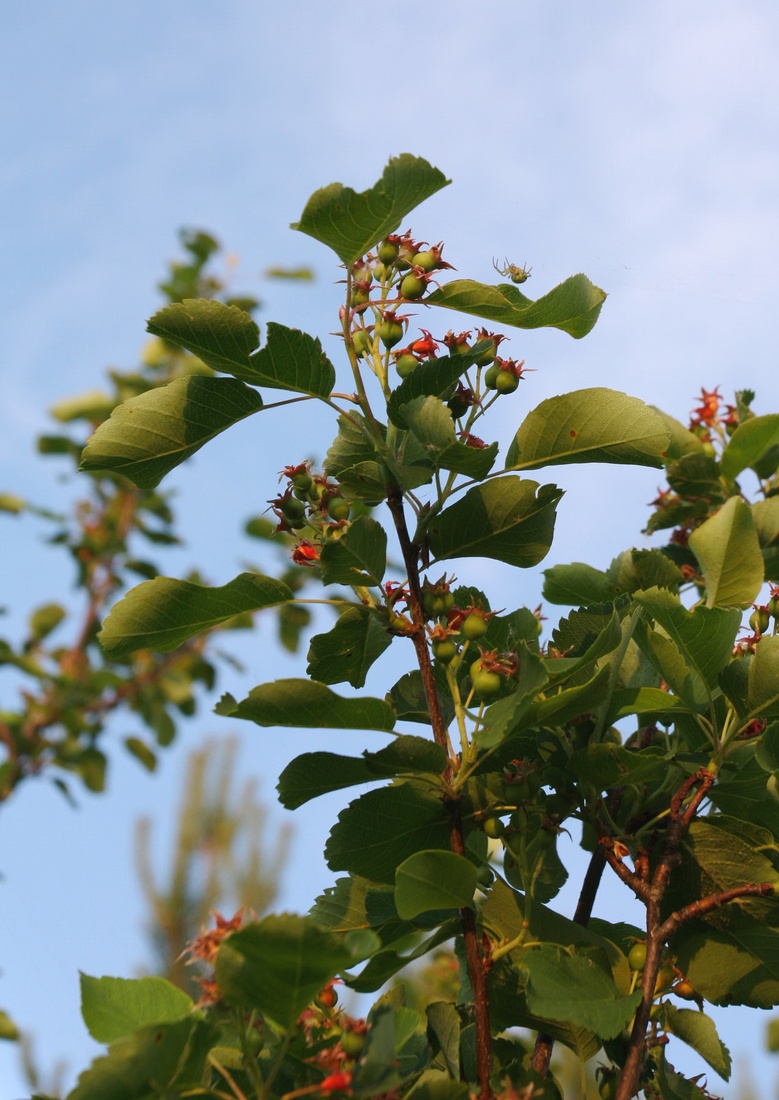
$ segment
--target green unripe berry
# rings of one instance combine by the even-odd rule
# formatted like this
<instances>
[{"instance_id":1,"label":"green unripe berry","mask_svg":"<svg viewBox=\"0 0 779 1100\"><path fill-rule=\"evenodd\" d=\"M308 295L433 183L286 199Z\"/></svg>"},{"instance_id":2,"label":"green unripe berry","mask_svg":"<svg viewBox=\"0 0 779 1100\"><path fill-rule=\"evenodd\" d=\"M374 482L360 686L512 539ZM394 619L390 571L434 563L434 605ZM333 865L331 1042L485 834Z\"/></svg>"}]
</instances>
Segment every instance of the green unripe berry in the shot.
<instances>
[{"instance_id":1,"label":"green unripe berry","mask_svg":"<svg viewBox=\"0 0 779 1100\"><path fill-rule=\"evenodd\" d=\"M353 334L353 343L356 354L358 358L362 358L371 353L373 346L373 340L371 334L367 331L363 329L357 329Z\"/></svg>"},{"instance_id":2,"label":"green unripe berry","mask_svg":"<svg viewBox=\"0 0 779 1100\"><path fill-rule=\"evenodd\" d=\"M494 873L488 865L482 863L477 870L477 884L482 888L490 887L494 879Z\"/></svg>"},{"instance_id":3,"label":"green unripe berry","mask_svg":"<svg viewBox=\"0 0 779 1100\"><path fill-rule=\"evenodd\" d=\"M350 503L344 498L340 496L334 496L328 502L327 507L327 511L330 518L336 521L348 519L351 509Z\"/></svg>"},{"instance_id":4,"label":"green unripe berry","mask_svg":"<svg viewBox=\"0 0 779 1100\"><path fill-rule=\"evenodd\" d=\"M476 612L471 612L463 621L460 628L462 634L468 641L474 641L484 637L488 629L488 624L484 616Z\"/></svg>"},{"instance_id":5,"label":"green unripe berry","mask_svg":"<svg viewBox=\"0 0 779 1100\"><path fill-rule=\"evenodd\" d=\"M495 389L500 394L510 394L517 390L519 383L519 379L512 371L508 370L499 369L495 382Z\"/></svg>"},{"instance_id":6,"label":"green unripe berry","mask_svg":"<svg viewBox=\"0 0 779 1100\"><path fill-rule=\"evenodd\" d=\"M399 247L398 243L386 239L381 242L377 251L378 260L385 266L390 266L397 260L399 253Z\"/></svg>"},{"instance_id":7,"label":"green unripe berry","mask_svg":"<svg viewBox=\"0 0 779 1100\"><path fill-rule=\"evenodd\" d=\"M294 488L303 492L308 492L313 484L313 480L310 474L304 471L292 476L291 483Z\"/></svg>"},{"instance_id":8,"label":"green unripe berry","mask_svg":"<svg viewBox=\"0 0 779 1100\"><path fill-rule=\"evenodd\" d=\"M422 278L412 273L410 273L403 278L401 285L401 293L402 297L410 301L414 301L422 298L427 289L427 282Z\"/></svg>"},{"instance_id":9,"label":"green unripe berry","mask_svg":"<svg viewBox=\"0 0 779 1100\"><path fill-rule=\"evenodd\" d=\"M390 348L399 343L403 337L404 332L403 323L394 319L385 319L381 324L379 328L379 337L385 347Z\"/></svg>"},{"instance_id":10,"label":"green unripe berry","mask_svg":"<svg viewBox=\"0 0 779 1100\"><path fill-rule=\"evenodd\" d=\"M365 1045L365 1035L352 1031L346 1031L341 1035L340 1044L342 1049L349 1058L356 1058L362 1051Z\"/></svg>"},{"instance_id":11,"label":"green unripe berry","mask_svg":"<svg viewBox=\"0 0 779 1100\"><path fill-rule=\"evenodd\" d=\"M647 951L647 946L645 942L636 942L630 950L628 957L628 963L632 971L642 972L646 963Z\"/></svg>"},{"instance_id":12,"label":"green unripe berry","mask_svg":"<svg viewBox=\"0 0 779 1100\"><path fill-rule=\"evenodd\" d=\"M457 656L457 647L454 641L447 639L434 640L432 644L432 653L436 660L443 664L449 664Z\"/></svg>"},{"instance_id":13,"label":"green unripe berry","mask_svg":"<svg viewBox=\"0 0 779 1100\"><path fill-rule=\"evenodd\" d=\"M482 665L481 660L477 660L471 666L469 673L475 694L479 699L484 700L493 698L499 693L501 685L501 674L485 669Z\"/></svg>"},{"instance_id":14,"label":"green unripe berry","mask_svg":"<svg viewBox=\"0 0 779 1100\"><path fill-rule=\"evenodd\" d=\"M493 363L484 373L483 380L485 387L492 390L496 389L497 385L497 380L500 374L503 373L498 365Z\"/></svg>"},{"instance_id":15,"label":"green unripe berry","mask_svg":"<svg viewBox=\"0 0 779 1100\"><path fill-rule=\"evenodd\" d=\"M438 258L435 253L429 250L417 252L413 260L413 266L422 268L426 273L432 272L438 266Z\"/></svg>"},{"instance_id":16,"label":"green unripe berry","mask_svg":"<svg viewBox=\"0 0 779 1100\"><path fill-rule=\"evenodd\" d=\"M368 288L360 286L353 289L350 298L350 303L353 308L356 308L367 304L370 299L370 292Z\"/></svg>"},{"instance_id":17,"label":"green unripe berry","mask_svg":"<svg viewBox=\"0 0 779 1100\"><path fill-rule=\"evenodd\" d=\"M505 833L505 825L501 818L497 815L493 814L482 820L482 829L488 838L493 839L498 839Z\"/></svg>"},{"instance_id":18,"label":"green unripe berry","mask_svg":"<svg viewBox=\"0 0 779 1100\"><path fill-rule=\"evenodd\" d=\"M770 624L770 615L767 609L761 608L755 608L749 619L749 624L754 633L763 635L769 628Z\"/></svg>"},{"instance_id":19,"label":"green unripe berry","mask_svg":"<svg viewBox=\"0 0 779 1100\"><path fill-rule=\"evenodd\" d=\"M397 372L400 378L404 379L410 375L418 366L418 361L414 355L410 354L405 354L398 357L395 364Z\"/></svg>"}]
</instances>

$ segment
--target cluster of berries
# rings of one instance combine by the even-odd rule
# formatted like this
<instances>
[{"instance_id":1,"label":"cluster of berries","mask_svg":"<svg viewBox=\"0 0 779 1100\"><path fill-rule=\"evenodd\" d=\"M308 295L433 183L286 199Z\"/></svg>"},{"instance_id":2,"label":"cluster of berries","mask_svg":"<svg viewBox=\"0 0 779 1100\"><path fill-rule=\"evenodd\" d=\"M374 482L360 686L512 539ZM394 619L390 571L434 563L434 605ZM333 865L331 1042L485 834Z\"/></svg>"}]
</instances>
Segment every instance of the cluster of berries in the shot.
<instances>
[{"instance_id":1,"label":"cluster of berries","mask_svg":"<svg viewBox=\"0 0 779 1100\"><path fill-rule=\"evenodd\" d=\"M326 475L312 474L310 461L285 467L279 477L287 479L287 486L282 493L268 502L278 521L276 532L294 534L309 528L320 541L347 525L352 509L352 502L345 497L339 485L331 480ZM292 558L297 564L312 565L318 561L319 553L317 545L304 537L293 551Z\"/></svg>"}]
</instances>

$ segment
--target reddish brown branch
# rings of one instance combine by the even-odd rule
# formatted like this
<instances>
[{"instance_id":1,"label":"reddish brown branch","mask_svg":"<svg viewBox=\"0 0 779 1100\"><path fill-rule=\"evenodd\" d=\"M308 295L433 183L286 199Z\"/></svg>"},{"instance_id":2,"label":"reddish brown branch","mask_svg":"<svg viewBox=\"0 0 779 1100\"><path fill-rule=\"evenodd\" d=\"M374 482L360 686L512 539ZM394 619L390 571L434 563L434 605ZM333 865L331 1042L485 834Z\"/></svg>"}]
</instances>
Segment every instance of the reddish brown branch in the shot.
<instances>
[{"instance_id":1,"label":"reddish brown branch","mask_svg":"<svg viewBox=\"0 0 779 1100\"><path fill-rule=\"evenodd\" d=\"M434 738L448 753L449 745L447 726L442 714L425 629L426 618L422 607L419 571L419 547L412 541L407 526L401 489L395 486L388 494L387 503L393 518L406 570L408 589L408 605L413 625L411 637L415 650ZM492 1056L490 1014L485 966L477 934L475 915L471 908L463 907L459 912L469 976L474 998L474 1014L476 1037L477 1078L480 1091L480 1100L493 1100L491 1084ZM450 833L450 849L462 857L465 853L464 837L458 801L454 798L448 801L451 816ZM452 763L448 762L443 778L448 783L452 778Z\"/></svg>"},{"instance_id":2,"label":"reddish brown branch","mask_svg":"<svg viewBox=\"0 0 779 1100\"><path fill-rule=\"evenodd\" d=\"M657 935L665 941L679 930L683 925L691 920L701 917L739 898L753 896L761 897L775 894L774 883L746 883L723 892L705 897L694 902L671 914L657 930Z\"/></svg>"}]
</instances>

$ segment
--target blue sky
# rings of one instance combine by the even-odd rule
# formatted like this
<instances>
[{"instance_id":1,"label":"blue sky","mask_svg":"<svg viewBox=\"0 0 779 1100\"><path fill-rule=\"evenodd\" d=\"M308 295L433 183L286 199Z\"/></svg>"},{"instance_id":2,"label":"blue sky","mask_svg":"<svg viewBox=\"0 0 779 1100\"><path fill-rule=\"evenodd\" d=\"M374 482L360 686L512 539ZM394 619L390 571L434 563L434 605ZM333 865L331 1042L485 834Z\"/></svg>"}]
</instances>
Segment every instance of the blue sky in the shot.
<instances>
[{"instance_id":1,"label":"blue sky","mask_svg":"<svg viewBox=\"0 0 779 1100\"><path fill-rule=\"evenodd\" d=\"M340 294L327 250L288 228L313 190L337 178L360 189L374 183L389 156L405 150L427 157L454 181L409 219L419 237L446 240L446 256L464 276L491 281L493 256L531 265L533 297L580 269L610 293L599 324L581 343L553 331L515 335L509 351L535 369L521 389L525 409L562 390L595 384L623 389L684 419L701 386L756 388L758 411L774 411L776 264L779 253L779 12L773 0L562 3L556 0L398 2L389 7L305 1L272 9L244 0L64 4L35 0L0 8L2 251L4 261L3 400L0 409L0 487L52 506L72 491L32 449L47 407L65 396L95 387L106 364L132 365L144 340L144 323L159 303L154 287L182 224L208 228L238 255L238 284L263 298L261 319L293 324L327 340ZM64 1055L75 1072L94 1053L78 1014L77 971L126 975L144 960L140 900L131 866L132 822L150 811L169 835L180 761L208 732L224 732L207 709L150 779L117 750L110 795L71 811L47 785L28 785L2 812L2 966L0 1003L37 1034L43 1063ZM197 563L216 584L228 580L253 550L239 534L242 519L265 502L300 430L291 414L280 414L274 426L240 426L174 475L189 542L170 560L172 574ZM656 472L586 467L555 472L566 493L549 563L580 559L601 567L640 536L658 481ZM33 522L3 519L3 603L11 632L36 600L59 597L70 583L69 569L41 544ZM297 813L297 843L282 901L300 911L332 877L320 860L323 840L342 798ZM314 743L301 732L270 738L255 729L242 732L245 768L259 774L268 799L284 762ZM274 263L312 265L319 276L314 287L262 283L257 273ZM743 1022L733 1046L754 1060L762 1044L762 1022ZM2 1095L24 1095L11 1049L0 1049ZM275 652L255 680L298 669ZM513 601L536 606L541 584L534 573ZM508 438L518 413L507 404L495 436ZM327 432L305 438L306 453L324 451ZM484 586L517 585L496 566ZM250 664L262 650L262 634L242 654ZM12 703L12 686L0 679L0 705ZM635 504L613 505L628 485Z\"/></svg>"}]
</instances>

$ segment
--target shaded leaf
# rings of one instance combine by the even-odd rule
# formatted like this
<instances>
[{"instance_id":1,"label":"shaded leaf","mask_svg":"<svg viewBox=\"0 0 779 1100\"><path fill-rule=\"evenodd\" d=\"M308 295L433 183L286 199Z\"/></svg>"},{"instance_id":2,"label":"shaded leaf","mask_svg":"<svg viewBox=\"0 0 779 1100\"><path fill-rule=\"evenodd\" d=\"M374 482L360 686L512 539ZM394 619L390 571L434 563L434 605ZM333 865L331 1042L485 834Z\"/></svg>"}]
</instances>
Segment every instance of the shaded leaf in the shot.
<instances>
[{"instance_id":1,"label":"shaded leaf","mask_svg":"<svg viewBox=\"0 0 779 1100\"><path fill-rule=\"evenodd\" d=\"M528 1008L536 1015L585 1028L606 1039L615 1038L629 1022L641 1000L641 989L627 994L620 994L610 974L589 957L578 955L572 957L558 948L542 947L523 953L521 965L528 975L526 993Z\"/></svg>"},{"instance_id":2,"label":"shaded leaf","mask_svg":"<svg viewBox=\"0 0 779 1100\"><path fill-rule=\"evenodd\" d=\"M254 687L243 701L237 702L228 694L222 697L214 711L220 715L250 720L261 726L284 726L317 729L366 729L390 732L394 726L395 716L390 706L382 700L367 697L345 698L337 695L324 686L307 680L289 678Z\"/></svg>"},{"instance_id":3,"label":"shaded leaf","mask_svg":"<svg viewBox=\"0 0 779 1100\"><path fill-rule=\"evenodd\" d=\"M333 628L326 633L315 635L311 640L308 656L307 674L316 681L327 684L346 682L357 688L364 686L368 670L378 658L392 643L392 636L388 632L386 623L367 608L355 607L348 609L341 615Z\"/></svg>"},{"instance_id":4,"label":"shaded leaf","mask_svg":"<svg viewBox=\"0 0 779 1100\"><path fill-rule=\"evenodd\" d=\"M177 379L164 386L149 390L116 406L109 419L103 422L90 438L82 453L80 469L89 472L111 472L126 477L145 490L153 489L170 470L181 464L211 439L234 424L262 409L262 399L257 392L236 379L190 376Z\"/></svg>"},{"instance_id":5,"label":"shaded leaf","mask_svg":"<svg viewBox=\"0 0 779 1100\"><path fill-rule=\"evenodd\" d=\"M555 604L582 606L604 603L612 599L615 594L614 587L606 573L584 563L577 562L565 565L557 565L543 571L544 580L543 591L544 599Z\"/></svg>"},{"instance_id":6,"label":"shaded leaf","mask_svg":"<svg viewBox=\"0 0 779 1100\"><path fill-rule=\"evenodd\" d=\"M436 467L460 473L478 480L485 478L494 464L499 444L494 443L484 448L474 448L458 440L450 411L437 397L418 397L403 408L404 417L411 431L420 443L430 462Z\"/></svg>"},{"instance_id":7,"label":"shaded leaf","mask_svg":"<svg viewBox=\"0 0 779 1100\"><path fill-rule=\"evenodd\" d=\"M405 780L392 786L366 792L341 812L325 846L325 857L331 870L343 870L380 882L394 883L396 869L403 860L416 852L436 848L449 851L449 820L438 791L434 788Z\"/></svg>"},{"instance_id":8,"label":"shaded leaf","mask_svg":"<svg viewBox=\"0 0 779 1100\"><path fill-rule=\"evenodd\" d=\"M469 490L464 497L431 520L427 530L431 550L437 560L459 557L488 557L520 567L530 567L542 560L552 543L557 504L563 492L554 485L540 486L534 481L508 476L495 478Z\"/></svg>"},{"instance_id":9,"label":"shaded leaf","mask_svg":"<svg viewBox=\"0 0 779 1100\"><path fill-rule=\"evenodd\" d=\"M133 589L113 607L98 637L107 655L114 658L126 655L140 648L151 648L162 653L175 649L191 637L220 624L239 614L284 604L294 598L291 589L281 581L252 573L242 573L224 586L212 587L161 576L143 583Z\"/></svg>"},{"instance_id":10,"label":"shaded leaf","mask_svg":"<svg viewBox=\"0 0 779 1100\"><path fill-rule=\"evenodd\" d=\"M729 1051L719 1038L714 1021L708 1016L701 1012L689 1009L679 1009L671 1003L667 1003L665 1009L665 1024L671 1032L690 1046L726 1081L730 1079L731 1067L731 1059Z\"/></svg>"},{"instance_id":11,"label":"shaded leaf","mask_svg":"<svg viewBox=\"0 0 779 1100\"><path fill-rule=\"evenodd\" d=\"M330 537L322 546L320 557L322 580L324 584L334 583L355 586L378 586L381 582L387 565L387 535L382 525L368 516L358 516L339 537Z\"/></svg>"},{"instance_id":12,"label":"shaded leaf","mask_svg":"<svg viewBox=\"0 0 779 1100\"><path fill-rule=\"evenodd\" d=\"M316 191L307 202L299 222L292 224L292 228L303 232L331 248L348 267L384 237L398 228L402 220L420 203L448 184L443 174L423 159L404 153L390 160L380 180L369 190L359 193L340 183L334 183Z\"/></svg>"},{"instance_id":13,"label":"shaded leaf","mask_svg":"<svg viewBox=\"0 0 779 1100\"><path fill-rule=\"evenodd\" d=\"M260 1012L285 1029L291 1028L302 1011L329 980L355 960L344 938L322 929L310 918L285 914L269 916L232 934L222 942L216 958L215 977L222 995L228 1003Z\"/></svg>"},{"instance_id":14,"label":"shaded leaf","mask_svg":"<svg viewBox=\"0 0 779 1100\"><path fill-rule=\"evenodd\" d=\"M426 361L422 363L392 391L387 406L388 418L400 428L407 428L406 407L420 397L435 396L446 402L453 391L457 381L477 359L495 345L490 339L476 342L468 352Z\"/></svg>"},{"instance_id":15,"label":"shaded leaf","mask_svg":"<svg viewBox=\"0 0 779 1100\"><path fill-rule=\"evenodd\" d=\"M179 1094L188 1088L200 1086L207 1056L217 1036L216 1027L202 1020L187 1019L176 1022L145 1026L111 1045L107 1054L97 1058L87 1070L80 1075L77 1085L68 1095L68 1100L149 1100L153 1095L150 1082L154 1081L158 1091L167 1087Z\"/></svg>"},{"instance_id":16,"label":"shaded leaf","mask_svg":"<svg viewBox=\"0 0 779 1100\"><path fill-rule=\"evenodd\" d=\"M398 865L395 876L395 902L399 916L404 919L412 919L422 913L432 910L461 908L472 904L477 882L477 868L471 861L450 851L417 851Z\"/></svg>"},{"instance_id":17,"label":"shaded leaf","mask_svg":"<svg viewBox=\"0 0 779 1100\"><path fill-rule=\"evenodd\" d=\"M281 773L277 787L281 803L288 809L294 809L320 794L354 785L407 774L425 773L437 776L443 772L446 762L444 750L431 740L410 735L400 735L384 748L375 752L364 752L360 759L329 752L304 753L292 760Z\"/></svg>"},{"instance_id":18,"label":"shaded leaf","mask_svg":"<svg viewBox=\"0 0 779 1100\"><path fill-rule=\"evenodd\" d=\"M421 674L418 669L405 674L393 686L387 696L388 701L396 711L398 721L410 721L429 726L430 720L430 710L425 693ZM437 665L434 669L438 700L444 723L447 727L454 717L455 711L454 704L447 684L445 670Z\"/></svg>"},{"instance_id":19,"label":"shaded leaf","mask_svg":"<svg viewBox=\"0 0 779 1100\"><path fill-rule=\"evenodd\" d=\"M606 293L592 283L584 274L570 277L537 300L533 301L520 292L514 284L503 284L492 286L471 280L454 280L426 297L426 304L441 306L484 319L524 329L544 327L557 327L575 338L581 338L593 328L606 297Z\"/></svg>"},{"instance_id":20,"label":"shaded leaf","mask_svg":"<svg viewBox=\"0 0 779 1100\"><path fill-rule=\"evenodd\" d=\"M613 390L598 387L575 391L547 399L531 411L520 426L509 448L505 465L509 468L531 469L549 465L597 462L662 467L668 443L668 432L662 420L655 411L638 399Z\"/></svg>"}]
</instances>

